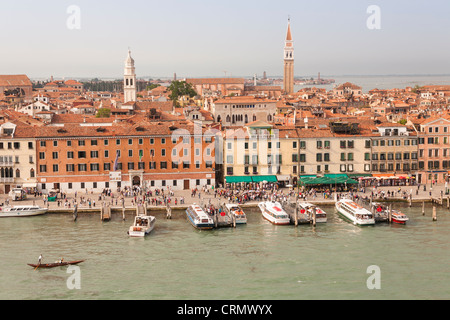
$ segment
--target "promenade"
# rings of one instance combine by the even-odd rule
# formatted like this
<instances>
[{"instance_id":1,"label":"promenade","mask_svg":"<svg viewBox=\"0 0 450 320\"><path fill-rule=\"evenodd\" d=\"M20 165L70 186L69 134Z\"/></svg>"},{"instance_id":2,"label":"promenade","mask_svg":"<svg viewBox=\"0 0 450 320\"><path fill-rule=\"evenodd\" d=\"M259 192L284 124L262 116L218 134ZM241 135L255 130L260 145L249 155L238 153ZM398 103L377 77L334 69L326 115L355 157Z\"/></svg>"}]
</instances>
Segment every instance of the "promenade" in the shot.
<instances>
[{"instance_id":1,"label":"promenade","mask_svg":"<svg viewBox=\"0 0 450 320\"><path fill-rule=\"evenodd\" d=\"M33 204L48 207L50 212L72 212L75 202L79 210L90 209L94 212L101 209L102 204L107 204L117 210L124 207L128 210L132 210L136 208L137 203L142 203L144 193L135 195L122 196L117 192L112 192L112 196L106 196L98 193L94 193L88 192L78 192L75 199L75 193L66 193L65 199L58 196L59 202L46 202L44 196L40 196L28 195L27 199L22 201L13 201L5 194L0 195L0 205L6 205L8 200L10 205L29 205ZM434 185L431 191L429 185L426 186L426 191L423 190L423 185L419 188L415 186L389 187L385 186L375 188L367 187L364 192L353 192L354 196L370 199L373 191L375 200L398 201L409 202L409 194L412 194L412 203L430 202L431 198L438 199L443 195L444 203L446 203L448 195L445 194L445 186L443 185ZM192 196L191 190L184 190L180 191L173 191L173 195L166 195L166 200L172 209L183 209L194 203L202 205L207 205L211 204L217 207L230 201L227 197L215 196L213 189L208 192L201 191ZM334 195L325 198L323 193L317 192L313 195L307 195L305 200L320 205L334 205ZM155 196L155 192L147 201L147 207L151 210L159 209L165 211L167 206L162 196ZM290 188L280 188L276 194L283 194L286 200L291 201L295 201L295 195L288 196ZM260 200L242 202L242 207L255 207ZM151 198L155 200L152 204Z\"/></svg>"}]
</instances>

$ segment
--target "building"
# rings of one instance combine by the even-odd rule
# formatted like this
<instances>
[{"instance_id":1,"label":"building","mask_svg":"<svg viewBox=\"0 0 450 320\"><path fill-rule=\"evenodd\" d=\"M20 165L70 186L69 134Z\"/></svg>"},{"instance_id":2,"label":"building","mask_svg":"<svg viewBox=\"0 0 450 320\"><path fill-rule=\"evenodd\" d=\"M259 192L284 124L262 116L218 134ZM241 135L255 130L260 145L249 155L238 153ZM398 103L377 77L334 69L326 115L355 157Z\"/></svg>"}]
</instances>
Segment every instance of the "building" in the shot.
<instances>
[{"instance_id":1,"label":"building","mask_svg":"<svg viewBox=\"0 0 450 320\"><path fill-rule=\"evenodd\" d=\"M129 49L127 59L125 60L124 79L124 101L125 105L128 102L137 100L137 96L136 77L134 60L131 56L131 53Z\"/></svg>"},{"instance_id":2,"label":"building","mask_svg":"<svg viewBox=\"0 0 450 320\"><path fill-rule=\"evenodd\" d=\"M189 78L185 81L192 85L197 94L204 97L218 97L235 95L239 96L244 94L245 79L241 78Z\"/></svg>"},{"instance_id":3,"label":"building","mask_svg":"<svg viewBox=\"0 0 450 320\"><path fill-rule=\"evenodd\" d=\"M275 128L273 125L263 121L255 121L240 128L229 129L224 132L223 137L223 149L224 175L222 181L226 183L255 182L281 182L287 185L296 180L297 170L297 163L296 159L297 151L297 133L294 127L288 128Z\"/></svg>"},{"instance_id":4,"label":"building","mask_svg":"<svg viewBox=\"0 0 450 320\"><path fill-rule=\"evenodd\" d=\"M36 159L35 126L40 126L39 122L24 116L23 119L13 111L3 111L0 117L1 124L0 127L0 193L8 193L13 188L19 186L33 190L37 186L36 173Z\"/></svg>"},{"instance_id":5,"label":"building","mask_svg":"<svg viewBox=\"0 0 450 320\"><path fill-rule=\"evenodd\" d=\"M243 96L241 97L226 97L212 102L211 107L211 112L216 122L221 122L223 127L240 126L244 126L251 122L257 121L272 122L277 111L277 101L264 98L249 96Z\"/></svg>"},{"instance_id":6,"label":"building","mask_svg":"<svg viewBox=\"0 0 450 320\"><path fill-rule=\"evenodd\" d=\"M0 95L9 96L16 96L21 98L25 102L31 102L33 98L32 88L32 84L29 78L25 75L0 75Z\"/></svg>"},{"instance_id":7,"label":"building","mask_svg":"<svg viewBox=\"0 0 450 320\"><path fill-rule=\"evenodd\" d=\"M292 36L290 24L289 20L284 50L284 71L283 86L285 94L290 94L294 93L294 49Z\"/></svg>"},{"instance_id":8,"label":"building","mask_svg":"<svg viewBox=\"0 0 450 320\"><path fill-rule=\"evenodd\" d=\"M437 116L429 118L422 122L418 128L419 144L418 156L419 160L419 168L417 178L417 182L424 184L436 182L437 183L441 183L448 182L448 178L450 170L450 120L447 114L443 116Z\"/></svg>"},{"instance_id":9,"label":"building","mask_svg":"<svg viewBox=\"0 0 450 320\"><path fill-rule=\"evenodd\" d=\"M115 189L127 187L162 188L169 187L173 190L191 189L196 187L215 186L215 171L214 132L187 121L165 122L155 122L146 120L144 116L134 116L122 122L106 123L93 123L63 124L40 128L36 134L38 162L37 169L38 188L45 192L52 188L71 192L83 190L101 191L105 188Z\"/></svg>"},{"instance_id":10,"label":"building","mask_svg":"<svg viewBox=\"0 0 450 320\"><path fill-rule=\"evenodd\" d=\"M395 123L384 123L376 126L378 132L371 137L371 144L370 148L371 158L371 170L372 174L377 174L408 178L416 177L418 169L418 141L417 134L414 130L410 129L406 126ZM364 158L369 159L369 154L365 153Z\"/></svg>"}]
</instances>

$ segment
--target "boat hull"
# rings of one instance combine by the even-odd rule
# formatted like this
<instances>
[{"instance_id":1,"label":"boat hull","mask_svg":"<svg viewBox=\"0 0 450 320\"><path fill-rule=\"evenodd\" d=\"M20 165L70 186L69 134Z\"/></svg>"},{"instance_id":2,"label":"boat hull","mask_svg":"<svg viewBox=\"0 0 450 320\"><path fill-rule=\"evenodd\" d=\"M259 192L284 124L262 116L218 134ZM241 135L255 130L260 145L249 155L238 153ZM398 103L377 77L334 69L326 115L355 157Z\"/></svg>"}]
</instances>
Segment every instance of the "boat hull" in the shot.
<instances>
[{"instance_id":1,"label":"boat hull","mask_svg":"<svg viewBox=\"0 0 450 320\"><path fill-rule=\"evenodd\" d=\"M52 268L57 267L71 265L75 265L84 262L84 260L79 260L77 261L71 261L59 263L40 264L27 264L30 266L34 268Z\"/></svg>"},{"instance_id":2,"label":"boat hull","mask_svg":"<svg viewBox=\"0 0 450 320\"><path fill-rule=\"evenodd\" d=\"M201 230L210 230L214 228L214 223L212 222L207 222L209 223L203 222L195 222L194 218L192 217L191 216L187 210L186 213L186 214L189 221L194 228Z\"/></svg>"},{"instance_id":3,"label":"boat hull","mask_svg":"<svg viewBox=\"0 0 450 320\"><path fill-rule=\"evenodd\" d=\"M153 229L153 227L150 228L145 230L137 231L131 229L128 232L129 236L132 237L144 237L151 233L151 232Z\"/></svg>"},{"instance_id":4,"label":"boat hull","mask_svg":"<svg viewBox=\"0 0 450 320\"><path fill-rule=\"evenodd\" d=\"M337 206L336 205L336 209L339 215L344 218L344 220L348 221L354 224L354 225L365 226L371 226L375 225L375 220L373 219L369 219L365 220L357 219L349 214L343 210L339 210L341 209Z\"/></svg>"},{"instance_id":5,"label":"boat hull","mask_svg":"<svg viewBox=\"0 0 450 320\"><path fill-rule=\"evenodd\" d=\"M258 204L259 207L261 211L263 218L271 223L275 225L288 225L292 222L290 222L290 218L288 217L284 219L279 219L275 218L267 212L267 210L263 204Z\"/></svg>"},{"instance_id":6,"label":"boat hull","mask_svg":"<svg viewBox=\"0 0 450 320\"><path fill-rule=\"evenodd\" d=\"M28 212L24 211L15 211L11 212L9 211L1 211L0 214L0 218L5 217L27 217L43 215L47 213L48 209L43 208L41 209Z\"/></svg>"}]
</instances>

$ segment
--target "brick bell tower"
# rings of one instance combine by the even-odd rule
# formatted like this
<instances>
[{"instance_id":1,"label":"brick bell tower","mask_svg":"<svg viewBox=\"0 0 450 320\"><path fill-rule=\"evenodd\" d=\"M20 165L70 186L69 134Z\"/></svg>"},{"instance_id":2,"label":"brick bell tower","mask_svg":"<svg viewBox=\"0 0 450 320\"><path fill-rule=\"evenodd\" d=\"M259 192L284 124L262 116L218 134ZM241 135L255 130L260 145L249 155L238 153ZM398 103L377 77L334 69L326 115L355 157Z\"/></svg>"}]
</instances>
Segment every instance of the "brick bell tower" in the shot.
<instances>
[{"instance_id":1,"label":"brick bell tower","mask_svg":"<svg viewBox=\"0 0 450 320\"><path fill-rule=\"evenodd\" d=\"M290 94L294 93L294 49L291 31L290 22L290 17L288 20L288 26L285 44L284 51L284 79L283 81L285 94Z\"/></svg>"}]
</instances>

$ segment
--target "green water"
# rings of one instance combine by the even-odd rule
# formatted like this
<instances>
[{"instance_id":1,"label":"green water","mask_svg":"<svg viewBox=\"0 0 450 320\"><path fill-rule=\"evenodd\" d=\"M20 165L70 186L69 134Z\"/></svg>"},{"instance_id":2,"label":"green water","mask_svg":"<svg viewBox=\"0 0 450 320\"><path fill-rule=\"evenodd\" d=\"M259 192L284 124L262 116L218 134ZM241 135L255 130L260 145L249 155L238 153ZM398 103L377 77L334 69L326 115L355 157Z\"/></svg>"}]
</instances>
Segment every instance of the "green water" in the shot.
<instances>
[{"instance_id":1,"label":"green water","mask_svg":"<svg viewBox=\"0 0 450 320\"><path fill-rule=\"evenodd\" d=\"M247 209L248 225L209 231L196 231L181 213L174 213L174 219L168 220L161 214L156 214L157 224L152 233L144 239L129 238L126 232L132 223L131 215L124 222L118 214L109 222L101 222L98 216L80 215L74 223L71 215L50 215L28 218L4 218L0 220L0 299L145 299L160 300L209 299L261 300L340 299L450 299L450 253L450 212L438 207L438 222L432 222L431 208L427 208L427 215L422 217L421 208L401 208L411 219L406 226L382 224L370 227L358 227L342 220L331 207L323 207L328 213L328 223L315 226L275 226L262 219L259 209ZM79 267L81 289L68 289L67 281L71 275L66 267L33 270L27 263L35 263L42 252L45 262L53 262L61 257L67 260L86 259ZM367 268L372 265L379 266L381 288L372 290L367 288Z\"/></svg>"}]
</instances>

